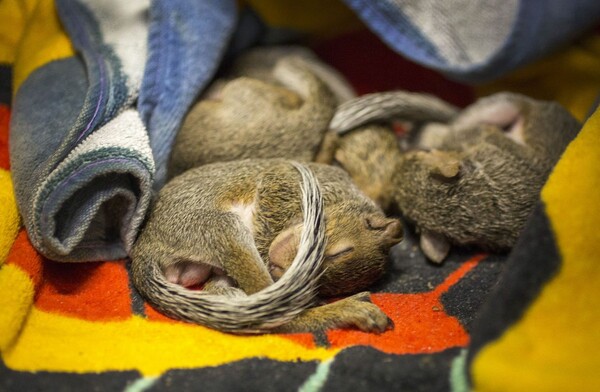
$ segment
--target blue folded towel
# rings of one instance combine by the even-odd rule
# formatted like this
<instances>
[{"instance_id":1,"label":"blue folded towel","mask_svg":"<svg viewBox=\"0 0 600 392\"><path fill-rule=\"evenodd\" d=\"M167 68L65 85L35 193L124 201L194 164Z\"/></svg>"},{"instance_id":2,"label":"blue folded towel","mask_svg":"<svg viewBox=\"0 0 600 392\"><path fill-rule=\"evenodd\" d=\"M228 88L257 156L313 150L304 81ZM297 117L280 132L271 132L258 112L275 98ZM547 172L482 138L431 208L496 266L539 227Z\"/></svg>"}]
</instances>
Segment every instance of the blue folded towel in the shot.
<instances>
[{"instance_id":1,"label":"blue folded towel","mask_svg":"<svg viewBox=\"0 0 600 392\"><path fill-rule=\"evenodd\" d=\"M167 161L178 129L188 109L201 90L208 84L214 75L227 47L228 42L233 33L237 16L236 2L232 0L155 0L151 6L148 55L139 100L137 107L147 128L156 165L155 188L160 188L165 183Z\"/></svg>"},{"instance_id":2,"label":"blue folded towel","mask_svg":"<svg viewBox=\"0 0 600 392\"><path fill-rule=\"evenodd\" d=\"M469 83L489 81L547 54L571 41L600 23L600 0L477 0L419 0L344 0L374 32L393 49L413 61L441 72L452 78Z\"/></svg>"},{"instance_id":3,"label":"blue folded towel","mask_svg":"<svg viewBox=\"0 0 600 392\"><path fill-rule=\"evenodd\" d=\"M12 172L18 204L32 243L41 253L52 259L66 261L112 260L125 257L134 241L150 204L154 185L162 183L167 157L178 126L193 99L207 84L215 71L235 25L236 15L234 0L177 1L151 0L56 0L57 11L78 55L48 63L35 70L24 82L15 94L11 124L10 147Z\"/></svg>"}]
</instances>

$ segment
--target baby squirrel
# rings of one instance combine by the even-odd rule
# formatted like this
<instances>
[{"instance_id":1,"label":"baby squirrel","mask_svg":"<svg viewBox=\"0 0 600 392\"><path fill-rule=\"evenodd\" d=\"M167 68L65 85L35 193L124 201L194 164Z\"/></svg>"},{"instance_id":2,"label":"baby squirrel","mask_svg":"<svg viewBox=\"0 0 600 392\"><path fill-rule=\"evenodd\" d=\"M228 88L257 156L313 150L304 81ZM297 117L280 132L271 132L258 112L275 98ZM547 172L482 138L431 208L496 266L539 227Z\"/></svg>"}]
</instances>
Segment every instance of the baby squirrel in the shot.
<instances>
[{"instance_id":1,"label":"baby squirrel","mask_svg":"<svg viewBox=\"0 0 600 392\"><path fill-rule=\"evenodd\" d=\"M233 161L248 158L290 158L306 161L330 162L333 144L328 142L328 136L338 137L332 132L328 132L328 125L337 103L352 97L354 93L336 72L318 61L311 52L299 47L270 47L251 50L239 58L190 111L176 140L171 157L170 174L176 175L188 169L213 162ZM385 218L384 214L353 185L347 175L338 169L311 165L324 189L327 223L327 268L319 280L321 296L332 296L350 294L364 288L381 274L390 247L402 238L400 221ZM261 297L268 312L258 316L248 311L231 319L234 326L200 320L197 315L186 320L198 322L223 330L242 331L249 329L274 332L315 330L338 326L356 326L363 330L383 330L388 319L368 301L369 293L361 293L334 303L306 310L294 318L297 312L310 306L308 276L287 279L305 283L307 290L288 289L287 294L277 294L281 298L291 295L308 299L298 305L286 304L269 294ZM270 265L269 271L272 278L279 279L291 265L302 226L299 216L298 186L288 164L286 178L272 178L278 169L267 169L267 161L262 161L259 172L251 171L259 179L262 201L275 200L281 211L270 207L264 210L264 216L273 216L262 224L260 234L253 237L261 257ZM187 262L161 267L168 279L186 286L201 283L211 272L212 276L204 285L205 291L231 295L246 295L257 290L237 281L238 288L232 287L230 271L243 275L262 289L272 282L264 277L258 279L232 261L229 267L197 265ZM162 205L168 205L177 193L188 194L198 187L196 177L187 173L173 180L177 185L169 185L161 194ZM221 205L237 197L238 180L220 188L224 198L219 198ZM237 206L235 210L248 224L253 210ZM183 317L156 304L158 308L175 317ZM186 204L180 203L169 208L189 209ZM244 170L237 165L238 175L245 177ZM233 242L236 235L232 233L226 237ZM213 308L208 305L204 309L211 314ZM214 182L203 177L202 184ZM192 169L197 173L204 173L205 169ZM210 175L223 176L211 169ZM277 321L264 322L266 316ZM208 227L203 223L198 221L199 227ZM255 257L252 264L261 264ZM318 280L313 275L312 286ZM287 318L278 314L286 311ZM146 246L150 252L153 245Z\"/></svg>"},{"instance_id":2,"label":"baby squirrel","mask_svg":"<svg viewBox=\"0 0 600 392\"><path fill-rule=\"evenodd\" d=\"M327 163L331 160L336 134L327 131L337 103L354 95L351 89L338 73L321 62L309 50L298 47L275 47L254 48L237 58L224 75L211 85L207 93L190 109L176 138L169 164L169 176L175 176L190 168L209 163L253 158L280 158Z\"/></svg>"},{"instance_id":3,"label":"baby squirrel","mask_svg":"<svg viewBox=\"0 0 600 392\"><path fill-rule=\"evenodd\" d=\"M397 137L387 125L393 120L401 120L406 127L414 124L448 122L457 115L458 109L432 95L399 91L364 95L344 103L339 107L330 124L330 130L339 135L335 142L335 146L332 162L346 170L361 190L387 212L399 212L394 204L395 186L393 178L395 174L395 163L400 157ZM364 123L369 125L361 127Z\"/></svg>"},{"instance_id":4,"label":"baby squirrel","mask_svg":"<svg viewBox=\"0 0 600 392\"><path fill-rule=\"evenodd\" d=\"M342 135L335 156L336 162L349 172L354 181L385 209L397 209L409 220L413 222L421 233L421 248L430 260L440 262L446 257L452 243L466 245L474 244L493 251L507 250L513 246L539 197L539 193L551 170L568 144L577 135L580 125L562 106L555 103L534 100L525 96L511 93L500 93L481 99L460 112L429 97L404 92L365 95L341 105L331 122L331 128ZM393 119L402 119L416 122L415 129L409 136L409 150L402 151L393 132L384 124Z\"/></svg>"},{"instance_id":5,"label":"baby squirrel","mask_svg":"<svg viewBox=\"0 0 600 392\"><path fill-rule=\"evenodd\" d=\"M169 182L159 193L148 220L132 250L132 273L134 285L151 304L169 316L228 332L295 332L314 331L334 327L356 327L365 331L384 331L390 322L380 308L369 302L369 293L362 293L328 304L312 308L318 283L318 294L322 296L336 296L363 290L383 273L389 248L401 240L402 229L398 220L386 218L379 207L358 190L344 171L333 166L311 163L304 165L281 159L264 160L256 159L209 164L189 170ZM186 288L203 286L203 291L193 291Z\"/></svg>"}]
</instances>

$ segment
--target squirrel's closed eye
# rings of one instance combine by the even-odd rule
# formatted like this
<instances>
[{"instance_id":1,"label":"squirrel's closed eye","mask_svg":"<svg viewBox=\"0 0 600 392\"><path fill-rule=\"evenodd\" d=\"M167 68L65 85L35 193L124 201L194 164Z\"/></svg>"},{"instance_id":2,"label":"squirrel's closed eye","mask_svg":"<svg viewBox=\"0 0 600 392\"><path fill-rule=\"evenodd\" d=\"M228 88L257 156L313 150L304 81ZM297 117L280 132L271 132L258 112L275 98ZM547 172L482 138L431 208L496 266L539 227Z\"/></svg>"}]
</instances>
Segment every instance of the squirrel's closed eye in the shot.
<instances>
[{"instance_id":1,"label":"squirrel's closed eye","mask_svg":"<svg viewBox=\"0 0 600 392\"><path fill-rule=\"evenodd\" d=\"M343 249L334 253L325 255L325 259L327 260L329 260L351 253L353 250L354 252L354 247L350 246Z\"/></svg>"}]
</instances>

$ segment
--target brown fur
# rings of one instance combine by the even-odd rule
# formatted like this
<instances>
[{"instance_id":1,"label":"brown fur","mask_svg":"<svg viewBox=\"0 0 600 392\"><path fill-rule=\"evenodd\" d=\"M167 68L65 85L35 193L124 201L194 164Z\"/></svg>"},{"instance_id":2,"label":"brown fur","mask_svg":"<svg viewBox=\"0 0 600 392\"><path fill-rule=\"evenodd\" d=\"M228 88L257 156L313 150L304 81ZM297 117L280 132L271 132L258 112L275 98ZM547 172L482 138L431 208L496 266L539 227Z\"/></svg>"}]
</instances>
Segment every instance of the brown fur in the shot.
<instances>
[{"instance_id":1,"label":"brown fur","mask_svg":"<svg viewBox=\"0 0 600 392\"><path fill-rule=\"evenodd\" d=\"M189 286L206 283L208 289L214 289L216 293L236 296L255 293L273 284L291 264L298 248L301 220L299 176L286 160L247 160L206 165L188 171L169 182L161 191L147 223L134 247L133 254L133 266L134 282L140 291L152 299L152 289L147 286L143 277L152 269L148 263L157 263L161 270L174 282ZM386 218L380 209L354 186L345 172L332 166L309 164L321 186L325 208L326 233L327 243L323 273L319 279L322 296L339 295L363 290L383 274L389 248L401 240L402 230L398 220ZM353 326L370 331L380 331L386 328L388 321L384 314L374 305L364 301L365 295L345 300L337 305L314 309L281 327L278 331L305 331L337 326ZM154 305L161 309L161 300L154 299ZM193 316L194 309L183 309ZM161 298L167 301L172 299L166 294ZM222 280L227 275L232 281Z\"/></svg>"},{"instance_id":2,"label":"brown fur","mask_svg":"<svg viewBox=\"0 0 600 392\"><path fill-rule=\"evenodd\" d=\"M374 125L362 126L344 135L335 156L340 165L347 170L357 184L366 184L365 191L385 208L397 208L423 232L427 234L427 239L444 238L456 244L475 244L491 250L506 250L514 245L527 219L539 197L539 192L552 168L568 143L579 131L579 123L562 107L554 103L538 101L516 94L504 93L482 99L466 109L444 127L439 127L439 136L419 145L417 150L401 152L390 129Z\"/></svg>"},{"instance_id":3,"label":"brown fur","mask_svg":"<svg viewBox=\"0 0 600 392\"><path fill-rule=\"evenodd\" d=\"M304 161L330 162L338 141L335 133L328 131L328 125L337 102L349 98L352 94L340 77L305 50L278 48L264 48L251 51L239 58L225 74L190 111L178 136L171 156L170 173L175 175L185 170L214 162L226 162L249 158L291 158ZM325 258L325 271L319 280L321 296L336 296L354 293L367 287L383 273L389 248L400 240L402 234L400 221L386 218L381 210L358 190L343 171L322 165L311 165L323 189L327 225L326 236L328 243ZM298 177L289 165L275 164L271 169L265 166L265 160L259 173L248 167L254 178L260 178L260 184L251 195L256 198L254 241L260 257L266 262L272 278L278 279L290 265L296 253L301 229ZM360 324L359 328L376 325L378 331L387 324L387 318L373 305L366 302L363 295L303 314L298 320L285 326L285 331L313 329ZM163 201L165 192L178 203L168 208L192 210L197 207L179 199L192 197L190 191L199 187L197 175L192 176L186 172L172 181L161 194ZM245 178L244 170L232 162L237 174L206 172L228 179L214 194L225 204L241 198L241 189L253 189L251 183L239 183L238 177ZM226 295L232 294L227 279L228 274L245 274L246 266L232 264L227 268L219 263L204 288ZM219 249L237 249L234 234L222 229L217 219L204 223L201 218L194 224L199 227L215 227L203 235L224 236L229 243L220 245ZM259 290L268 283L262 275L252 284L253 275L234 277L242 291L247 293ZM351 314L350 309L366 309L376 323L366 323ZM203 177L201 183L210 189L221 183L221 178L211 181ZM201 254L207 243L188 245L192 253ZM185 263L175 269L175 275L190 276ZM196 276L205 277L205 268L196 272ZM242 254L227 254L228 250L222 253L232 259ZM195 173L204 173L207 168L191 169ZM174 221L162 224L172 228L178 223ZM163 271L173 273L169 266L162 265ZM161 219L169 220L168 214L161 214ZM172 251L189 248L185 244ZM244 205L250 196L242 197Z\"/></svg>"},{"instance_id":4,"label":"brown fur","mask_svg":"<svg viewBox=\"0 0 600 392\"><path fill-rule=\"evenodd\" d=\"M322 189L325 206L327 247L325 257L325 271L320 280L320 293L326 296L337 296L353 293L366 288L384 273L388 249L400 240L402 232L399 221L387 218L376 204L360 192L344 171L328 165L308 164L315 173ZM301 224L291 225L298 217L298 188L290 176L281 177L281 170L267 172L264 179L273 184L259 192L260 219L258 223L263 229L255 239L258 248L263 258L286 270L290 265L296 250ZM288 234L293 236L281 240ZM280 256L273 261L273 255Z\"/></svg>"},{"instance_id":5,"label":"brown fur","mask_svg":"<svg viewBox=\"0 0 600 392\"><path fill-rule=\"evenodd\" d=\"M326 163L331 160L332 137L327 137L329 122L334 112L337 100L342 98L336 95L322 78L329 80L339 80L333 72L306 51L275 48L253 50L239 58L225 76L213 84L206 96L195 104L186 117L176 139L170 158L169 175L174 176L190 168L210 163L252 158L282 158L303 161L318 161Z\"/></svg>"}]
</instances>

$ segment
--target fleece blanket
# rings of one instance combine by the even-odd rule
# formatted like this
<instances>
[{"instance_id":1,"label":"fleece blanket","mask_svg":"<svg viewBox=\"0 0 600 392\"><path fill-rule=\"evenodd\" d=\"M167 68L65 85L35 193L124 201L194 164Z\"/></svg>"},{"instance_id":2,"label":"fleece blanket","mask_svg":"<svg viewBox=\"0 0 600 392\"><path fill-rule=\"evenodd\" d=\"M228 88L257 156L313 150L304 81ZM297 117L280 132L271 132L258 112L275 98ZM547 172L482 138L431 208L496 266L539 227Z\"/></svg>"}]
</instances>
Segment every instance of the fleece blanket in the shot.
<instances>
[{"instance_id":1,"label":"fleece blanket","mask_svg":"<svg viewBox=\"0 0 600 392\"><path fill-rule=\"evenodd\" d=\"M243 14L229 1L15 1L0 2L0 29L0 100L0 390L301 390L305 391L382 390L464 391L469 390L599 390L600 314L593 306L600 282L599 244L600 113L594 113L600 87L600 39L594 34L576 42L571 41L598 21L597 3L580 1L545 8L533 2L510 1L497 19L500 31L485 36L494 44L483 54L465 34L469 30L450 8L415 7L403 1L346 2L354 11L337 2L306 1L299 9L293 1L248 1L257 13ZM310 33L316 53L347 76L359 93L399 88L431 92L460 106L469 103L475 96L505 88L561 102L586 124L552 173L517 247L508 255L489 255L458 248L442 266L429 265L418 251L410 230L405 241L393 249L389 274L373 288L373 299L395 323L394 329L378 335L338 329L322 334L296 334L242 337L170 320L151 309L131 286L126 255L144 217L153 191L162 185L161 175L173 136L188 106L211 78L221 61L247 45L299 38L298 32ZM465 81L493 80L476 88L457 84L415 62ZM506 74L516 67L541 56L540 62ZM382 44L382 40L412 61L406 61ZM357 16L378 36L365 31ZM427 60L413 54L419 52L433 55Z\"/></svg>"}]
</instances>

